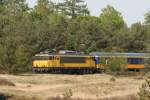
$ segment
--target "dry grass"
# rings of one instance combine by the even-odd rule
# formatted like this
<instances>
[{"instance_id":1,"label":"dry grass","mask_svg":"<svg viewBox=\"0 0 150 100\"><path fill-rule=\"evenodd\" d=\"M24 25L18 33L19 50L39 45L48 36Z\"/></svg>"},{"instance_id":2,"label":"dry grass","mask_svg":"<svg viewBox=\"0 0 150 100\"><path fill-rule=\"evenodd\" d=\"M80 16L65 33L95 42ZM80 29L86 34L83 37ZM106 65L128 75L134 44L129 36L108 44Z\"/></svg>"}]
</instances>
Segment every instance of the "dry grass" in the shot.
<instances>
[{"instance_id":1,"label":"dry grass","mask_svg":"<svg viewBox=\"0 0 150 100\"><path fill-rule=\"evenodd\" d=\"M20 96L16 94L16 95L5 93L0 93L0 100L42 100L40 98L34 97L30 97L23 95L25 96Z\"/></svg>"},{"instance_id":2,"label":"dry grass","mask_svg":"<svg viewBox=\"0 0 150 100\"><path fill-rule=\"evenodd\" d=\"M29 100L39 100L38 97L41 100L91 100L138 100L137 92L139 91L139 87L140 87L144 80L142 78L134 77L115 77L115 81L109 81L112 80L113 76L108 75L104 74L82 75L65 75L45 74L36 74L15 76L13 75L2 75L1 73L0 77L7 80L14 81L12 82L16 85L15 87L5 86L0 86L0 92L11 94L18 98L20 97L25 98ZM14 100L16 99L11 99Z\"/></svg>"},{"instance_id":3,"label":"dry grass","mask_svg":"<svg viewBox=\"0 0 150 100\"><path fill-rule=\"evenodd\" d=\"M0 78L0 86L14 86L16 85L12 82L6 79Z\"/></svg>"}]
</instances>

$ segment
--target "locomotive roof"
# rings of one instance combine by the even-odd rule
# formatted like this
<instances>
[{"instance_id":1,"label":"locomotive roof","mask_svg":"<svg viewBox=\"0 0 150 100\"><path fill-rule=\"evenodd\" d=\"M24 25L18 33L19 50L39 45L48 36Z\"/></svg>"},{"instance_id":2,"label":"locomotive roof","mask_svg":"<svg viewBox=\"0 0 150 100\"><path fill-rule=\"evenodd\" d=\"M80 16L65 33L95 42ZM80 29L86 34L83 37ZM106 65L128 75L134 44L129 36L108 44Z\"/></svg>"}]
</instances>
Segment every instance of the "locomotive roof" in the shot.
<instances>
[{"instance_id":1,"label":"locomotive roof","mask_svg":"<svg viewBox=\"0 0 150 100\"><path fill-rule=\"evenodd\" d=\"M79 57L90 56L92 55L86 54L37 54L34 56L60 56L73 57L71 56L75 57Z\"/></svg>"}]
</instances>

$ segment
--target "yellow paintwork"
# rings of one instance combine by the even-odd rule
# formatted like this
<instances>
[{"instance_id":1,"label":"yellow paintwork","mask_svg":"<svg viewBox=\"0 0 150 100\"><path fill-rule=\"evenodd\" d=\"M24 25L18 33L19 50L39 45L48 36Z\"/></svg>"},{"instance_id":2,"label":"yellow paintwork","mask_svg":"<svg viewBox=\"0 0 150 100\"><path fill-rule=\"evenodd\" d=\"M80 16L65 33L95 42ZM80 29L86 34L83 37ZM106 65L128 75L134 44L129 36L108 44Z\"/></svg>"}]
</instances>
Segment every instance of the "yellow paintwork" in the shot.
<instances>
[{"instance_id":1,"label":"yellow paintwork","mask_svg":"<svg viewBox=\"0 0 150 100\"><path fill-rule=\"evenodd\" d=\"M129 64L125 65L121 65L125 68L128 69L144 69L145 67L145 65L143 64ZM108 67L107 64L97 64L97 68L103 68Z\"/></svg>"},{"instance_id":2,"label":"yellow paintwork","mask_svg":"<svg viewBox=\"0 0 150 100\"><path fill-rule=\"evenodd\" d=\"M44 61L40 60L39 61L35 60L34 62L33 60L33 66L38 67L43 66L44 67L48 67L48 61Z\"/></svg>"},{"instance_id":3,"label":"yellow paintwork","mask_svg":"<svg viewBox=\"0 0 150 100\"><path fill-rule=\"evenodd\" d=\"M96 67L102 69L107 65L104 64L97 64Z\"/></svg>"},{"instance_id":4,"label":"yellow paintwork","mask_svg":"<svg viewBox=\"0 0 150 100\"><path fill-rule=\"evenodd\" d=\"M36 67L47 67L52 66L52 62L51 64L52 61L48 60L34 60L33 62L33 66Z\"/></svg>"},{"instance_id":5,"label":"yellow paintwork","mask_svg":"<svg viewBox=\"0 0 150 100\"><path fill-rule=\"evenodd\" d=\"M59 56L57 57L53 60L53 67L60 67L64 68L62 67L66 68L71 67L69 68L77 67L81 68L86 67L95 67L95 64L93 60L92 61L92 57L88 57L88 56L84 58L86 58L85 61L86 59L85 63L60 63L60 61Z\"/></svg>"}]
</instances>

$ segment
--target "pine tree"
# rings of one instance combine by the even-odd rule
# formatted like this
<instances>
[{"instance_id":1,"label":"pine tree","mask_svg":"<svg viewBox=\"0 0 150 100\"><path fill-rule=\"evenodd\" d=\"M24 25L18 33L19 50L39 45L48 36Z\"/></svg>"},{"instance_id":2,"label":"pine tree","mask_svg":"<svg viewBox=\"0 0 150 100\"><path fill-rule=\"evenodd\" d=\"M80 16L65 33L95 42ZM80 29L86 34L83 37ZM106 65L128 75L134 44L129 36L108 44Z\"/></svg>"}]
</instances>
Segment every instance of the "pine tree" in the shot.
<instances>
[{"instance_id":1,"label":"pine tree","mask_svg":"<svg viewBox=\"0 0 150 100\"><path fill-rule=\"evenodd\" d=\"M57 4L59 5L58 9L59 8L61 12L62 13L66 15L71 16L71 18L74 18L78 16L84 16L89 15L89 10L87 9L87 5L85 4L83 0L66 0L62 3Z\"/></svg>"}]
</instances>

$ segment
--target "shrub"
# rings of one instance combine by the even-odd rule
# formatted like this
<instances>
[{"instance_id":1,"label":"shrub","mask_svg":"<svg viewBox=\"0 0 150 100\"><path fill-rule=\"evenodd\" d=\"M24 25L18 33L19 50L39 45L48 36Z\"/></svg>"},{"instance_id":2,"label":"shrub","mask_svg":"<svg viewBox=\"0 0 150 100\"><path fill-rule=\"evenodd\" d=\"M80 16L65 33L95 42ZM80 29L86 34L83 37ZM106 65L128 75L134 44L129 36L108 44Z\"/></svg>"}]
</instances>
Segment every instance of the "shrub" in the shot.
<instances>
[{"instance_id":1,"label":"shrub","mask_svg":"<svg viewBox=\"0 0 150 100\"><path fill-rule=\"evenodd\" d=\"M125 70L126 63L125 59L120 59L122 58L118 59L120 58L113 58L108 61L108 66L105 68L106 72L112 73L113 71L113 73L118 72L120 72Z\"/></svg>"},{"instance_id":2,"label":"shrub","mask_svg":"<svg viewBox=\"0 0 150 100\"><path fill-rule=\"evenodd\" d=\"M23 45L19 45L19 46L14 44L9 46L7 45L1 45L0 43L0 56L1 54L0 59L0 72L3 73L7 73L16 74L18 73L25 72L29 71L29 67L28 66L31 61L30 53L29 52L25 46ZM10 42L13 43L13 41ZM14 48L11 47L15 46L14 47Z\"/></svg>"},{"instance_id":3,"label":"shrub","mask_svg":"<svg viewBox=\"0 0 150 100\"><path fill-rule=\"evenodd\" d=\"M115 82L116 80L114 76L113 75L110 79L111 82Z\"/></svg>"},{"instance_id":4,"label":"shrub","mask_svg":"<svg viewBox=\"0 0 150 100\"><path fill-rule=\"evenodd\" d=\"M67 89L63 94L63 99L67 100L71 98L72 95L73 97L73 94L72 89Z\"/></svg>"},{"instance_id":5,"label":"shrub","mask_svg":"<svg viewBox=\"0 0 150 100\"><path fill-rule=\"evenodd\" d=\"M147 60L146 58L145 65L146 67L146 71L150 71L150 58L148 58Z\"/></svg>"},{"instance_id":6,"label":"shrub","mask_svg":"<svg viewBox=\"0 0 150 100\"><path fill-rule=\"evenodd\" d=\"M141 89L140 87L140 92L138 93L140 98L140 100L150 100L150 73L146 76L145 81L145 83L143 83Z\"/></svg>"}]
</instances>

